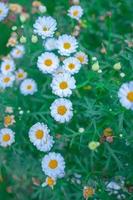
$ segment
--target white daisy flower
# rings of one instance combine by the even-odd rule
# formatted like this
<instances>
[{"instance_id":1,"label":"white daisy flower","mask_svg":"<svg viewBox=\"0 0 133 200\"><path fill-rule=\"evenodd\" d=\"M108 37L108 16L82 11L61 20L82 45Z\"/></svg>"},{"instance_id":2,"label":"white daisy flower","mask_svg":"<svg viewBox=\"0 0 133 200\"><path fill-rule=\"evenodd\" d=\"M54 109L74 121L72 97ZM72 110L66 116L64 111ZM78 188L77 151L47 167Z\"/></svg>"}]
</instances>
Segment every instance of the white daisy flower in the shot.
<instances>
[{"instance_id":1,"label":"white daisy flower","mask_svg":"<svg viewBox=\"0 0 133 200\"><path fill-rule=\"evenodd\" d=\"M57 99L52 103L52 104L50 108L51 112L51 115L56 121L61 123L68 122L70 121L73 115L73 110L71 101L67 99L61 98Z\"/></svg>"},{"instance_id":2,"label":"white daisy flower","mask_svg":"<svg viewBox=\"0 0 133 200\"><path fill-rule=\"evenodd\" d=\"M56 179L52 177L47 177L45 181L42 185L42 187L44 187L48 186L52 188L53 189L56 184Z\"/></svg>"},{"instance_id":3,"label":"white daisy flower","mask_svg":"<svg viewBox=\"0 0 133 200\"><path fill-rule=\"evenodd\" d=\"M78 73L81 67L81 65L78 59L74 57L68 57L70 58L66 58L63 62L64 65L63 66L64 70L70 73L71 74L73 74Z\"/></svg>"},{"instance_id":4,"label":"white daisy flower","mask_svg":"<svg viewBox=\"0 0 133 200\"><path fill-rule=\"evenodd\" d=\"M20 68L15 72L16 76L16 80L19 81L21 81L25 79L27 77L27 73L22 69Z\"/></svg>"},{"instance_id":5,"label":"white daisy flower","mask_svg":"<svg viewBox=\"0 0 133 200\"><path fill-rule=\"evenodd\" d=\"M82 7L78 5L74 5L73 7L72 5L68 11L68 15L72 18L78 20L82 17L83 13L83 11Z\"/></svg>"},{"instance_id":6,"label":"white daisy flower","mask_svg":"<svg viewBox=\"0 0 133 200\"><path fill-rule=\"evenodd\" d=\"M36 82L32 79L26 79L24 80L23 80L20 86L20 90L23 95L33 95L36 91L37 93L37 86Z\"/></svg>"},{"instance_id":7,"label":"white daisy flower","mask_svg":"<svg viewBox=\"0 0 133 200\"><path fill-rule=\"evenodd\" d=\"M8 15L9 9L5 3L1 2L0 3L0 21L1 21Z\"/></svg>"},{"instance_id":8,"label":"white daisy flower","mask_svg":"<svg viewBox=\"0 0 133 200\"><path fill-rule=\"evenodd\" d=\"M39 17L36 21L34 25L33 24L34 29L34 33L38 34L40 36L44 39L47 37L52 37L55 32L57 28L57 23L55 19L49 16L50 17L42 16L44 17Z\"/></svg>"},{"instance_id":9,"label":"white daisy flower","mask_svg":"<svg viewBox=\"0 0 133 200\"><path fill-rule=\"evenodd\" d=\"M133 81L130 81L132 82L122 84L122 85L119 90L118 95L120 102L125 108L133 110Z\"/></svg>"},{"instance_id":10,"label":"white daisy flower","mask_svg":"<svg viewBox=\"0 0 133 200\"><path fill-rule=\"evenodd\" d=\"M72 93L72 89L75 89L76 87L75 83L77 82L75 81L74 77L71 77L71 75L66 73L62 73L64 74L60 74L55 76L54 77L51 84L52 91L54 94L59 96L60 97L69 97Z\"/></svg>"},{"instance_id":11,"label":"white daisy flower","mask_svg":"<svg viewBox=\"0 0 133 200\"><path fill-rule=\"evenodd\" d=\"M22 58L25 52L25 49L23 45L17 45L17 46L13 48L11 52L11 56L16 59L18 58Z\"/></svg>"},{"instance_id":12,"label":"white daisy flower","mask_svg":"<svg viewBox=\"0 0 133 200\"><path fill-rule=\"evenodd\" d=\"M38 57L37 66L40 70L41 71L44 73L52 73L56 70L59 65L59 60L57 56L53 53L46 52L42 54Z\"/></svg>"},{"instance_id":13,"label":"white daisy flower","mask_svg":"<svg viewBox=\"0 0 133 200\"><path fill-rule=\"evenodd\" d=\"M45 152L50 151L54 143L53 138L53 137L49 135L50 130L48 129L47 125L37 122L39 123L34 124L30 129L29 132L29 136L30 140L38 150Z\"/></svg>"},{"instance_id":14,"label":"white daisy flower","mask_svg":"<svg viewBox=\"0 0 133 200\"><path fill-rule=\"evenodd\" d=\"M62 178L65 174L64 169L65 171L65 163L64 159L61 155L61 154L53 152L50 152L47 156L46 154L42 160L42 169L44 173L48 176L55 178Z\"/></svg>"},{"instance_id":15,"label":"white daisy flower","mask_svg":"<svg viewBox=\"0 0 133 200\"><path fill-rule=\"evenodd\" d=\"M15 142L15 134L11 129L7 128L2 128L4 129L0 129L0 146L5 147L9 146L13 143Z\"/></svg>"},{"instance_id":16,"label":"white daisy flower","mask_svg":"<svg viewBox=\"0 0 133 200\"><path fill-rule=\"evenodd\" d=\"M87 56L84 52L80 51L81 52L77 52L74 56L79 60L81 64L88 64L88 57Z\"/></svg>"},{"instance_id":17,"label":"white daisy flower","mask_svg":"<svg viewBox=\"0 0 133 200\"><path fill-rule=\"evenodd\" d=\"M0 74L0 87L4 89L8 87L12 87L13 83L15 79L15 76L14 75L10 73L11 74Z\"/></svg>"},{"instance_id":18,"label":"white daisy flower","mask_svg":"<svg viewBox=\"0 0 133 200\"><path fill-rule=\"evenodd\" d=\"M50 151L53 146L54 142L53 137L49 135L48 135L46 139L46 142L40 142L40 144L35 146L37 147L36 148L41 151L43 152L47 152Z\"/></svg>"},{"instance_id":19,"label":"white daisy flower","mask_svg":"<svg viewBox=\"0 0 133 200\"><path fill-rule=\"evenodd\" d=\"M54 71L55 72L51 75L56 76L60 74L66 73L67 72L63 69L64 68L60 66Z\"/></svg>"},{"instance_id":20,"label":"white daisy flower","mask_svg":"<svg viewBox=\"0 0 133 200\"><path fill-rule=\"evenodd\" d=\"M7 59L1 63L1 71L3 74L7 74L14 71L15 69L15 64L13 60L11 59Z\"/></svg>"},{"instance_id":21,"label":"white daisy flower","mask_svg":"<svg viewBox=\"0 0 133 200\"><path fill-rule=\"evenodd\" d=\"M68 56L72 53L73 53L75 52L77 47L78 47L77 40L75 39L76 38L70 35L65 34L60 36L59 37L57 41L57 45L58 51L61 55Z\"/></svg>"},{"instance_id":22,"label":"white daisy flower","mask_svg":"<svg viewBox=\"0 0 133 200\"><path fill-rule=\"evenodd\" d=\"M56 45L57 40L54 38L49 38L45 41L44 42L43 44L47 51L51 51L57 49L57 43Z\"/></svg>"}]
</instances>

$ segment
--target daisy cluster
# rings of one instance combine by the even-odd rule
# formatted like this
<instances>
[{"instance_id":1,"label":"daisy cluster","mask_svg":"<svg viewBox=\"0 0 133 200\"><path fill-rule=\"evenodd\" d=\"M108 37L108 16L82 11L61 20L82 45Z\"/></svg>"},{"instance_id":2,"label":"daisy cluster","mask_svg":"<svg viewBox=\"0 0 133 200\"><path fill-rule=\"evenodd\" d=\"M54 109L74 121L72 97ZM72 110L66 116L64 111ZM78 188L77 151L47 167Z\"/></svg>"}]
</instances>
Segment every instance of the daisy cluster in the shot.
<instances>
[{"instance_id":1,"label":"daisy cluster","mask_svg":"<svg viewBox=\"0 0 133 200\"><path fill-rule=\"evenodd\" d=\"M76 81L74 75L78 73L82 65L88 63L88 59L86 54L82 51L78 51L78 44L77 40L74 36L66 34L62 34L57 38L54 36L57 29L57 22L53 17L49 16L42 16L37 18L33 26L34 35L32 35L31 41L35 44L38 40L38 36L42 37L43 42L43 46L46 50L37 58L37 66L40 71L44 74L48 74L52 77L52 81L50 85L53 94L59 97L52 104L50 108L51 112L51 116L58 122L62 123L69 122L73 115L73 111L72 102L67 98L72 95L72 91L76 88ZM33 95L37 90L37 85L36 81L30 78L27 78L27 73L21 68L17 68L17 61L23 58L26 52L25 47L22 43L26 43L26 39L23 35L20 39L20 44L18 41L18 36L16 32L17 28L15 25L12 29L13 31L8 41L7 46L11 46L12 48L10 52L7 56L2 58L0 69L0 86L1 90L11 87L15 84L19 86L21 94L25 96L28 95ZM42 158L42 169L47 177L44 185L48 185L53 187L56 182L57 178L62 178L65 174L65 162L63 158L60 153L50 152ZM29 136L30 140L37 149L45 153L51 151L54 143L54 139L50 134L49 128L43 123L38 122L32 126L29 131ZM11 145L15 140L15 133L7 127L11 125L15 122L13 115L7 115L4 119L5 128L0 130L1 134L0 142L1 146L6 147ZM6 5L3 2L1 5L2 9L5 5L5 11L6 13L6 9L15 14L20 16L20 21L24 22L28 18L28 14L23 12L23 8L18 4L10 4ZM68 10L68 15L72 18L79 20L83 13L83 9L79 6L73 6ZM46 7L42 5L39 1L34 1L32 5L32 13L36 13L40 12L43 13L46 11ZM2 18L6 17L6 15Z\"/></svg>"},{"instance_id":2,"label":"daisy cluster","mask_svg":"<svg viewBox=\"0 0 133 200\"><path fill-rule=\"evenodd\" d=\"M52 103L49 109L51 117L58 123L66 123L70 122L73 116L73 106L70 99L76 87L76 74L78 74L83 65L88 64L88 57L80 48L77 37L79 35L81 19L83 15L83 9L79 4L79 0L72 0L72 6L68 9L67 14L72 20L76 20L78 25L76 26L74 32L70 34L57 32L58 28L57 20L51 16L45 15L47 8L39 1L33 1L31 14L41 14L36 19L33 24L31 40L32 43L36 43L42 40L42 48L43 50L37 58L36 66L38 70L44 76L49 76L51 79L50 87L52 92L56 99ZM13 25L11 36L7 43L7 47L11 47L11 50L8 55L2 58L0 65L0 89L2 92L6 89L16 86L19 87L20 92L23 96L34 95L38 90L38 85L36 81L28 76L27 72L22 68L18 68L18 61L25 58L26 50L24 45L27 41L27 38L22 35L18 40L17 27ZM37 122L30 127L28 134L30 141L38 151L45 154L41 161L42 172L46 175L46 179L42 186L46 186L47 185L53 188L56 183L57 179L63 178L65 175L65 169L66 165L63 156L57 152L51 151L54 146L55 142L48 126L42 122ZM4 128L0 128L0 147L6 147L11 146L15 141L15 132L8 127L15 123L15 118L8 107L7 115L4 118ZM3 21L8 16L9 18L11 13L19 16L20 21L24 23L30 16L23 8L21 5L12 3L7 4L0 2L0 21ZM118 97L121 105L127 109L133 110L133 81L122 84L118 92ZM90 141L88 144L88 148L95 154L100 145L104 142L113 143L113 132L111 128L106 128L101 137L100 141ZM83 195L85 199L93 196L95 192L94 188L86 185L83 190ZM95 72L102 73L97 58L93 57L92 61L94 61L91 69ZM107 188L111 191L114 186L120 190L117 184L108 183ZM117 71L121 69L120 63L116 63L113 68ZM79 133L81 134L85 132L85 128L80 128Z\"/></svg>"},{"instance_id":3,"label":"daisy cluster","mask_svg":"<svg viewBox=\"0 0 133 200\"><path fill-rule=\"evenodd\" d=\"M13 85L15 81L17 86L18 84L20 88L20 92L24 95L30 95L34 94L37 90L37 86L36 82L33 79L29 78L25 78L27 77L27 73L21 68L16 69L16 66L15 61L19 59L23 58L23 57L25 53L25 47L21 44L17 44L16 46L12 48L11 52L5 57L4 56L0 66L0 87L3 91L5 89L13 86Z\"/></svg>"},{"instance_id":4,"label":"daisy cluster","mask_svg":"<svg viewBox=\"0 0 133 200\"><path fill-rule=\"evenodd\" d=\"M72 91L76 88L76 81L74 77L74 75L78 73L82 65L88 63L88 59L86 54L82 51L78 51L78 44L77 40L74 36L66 34L61 34L58 38L54 37L55 32L57 29L57 23L55 19L53 17L49 16L38 17L33 26L34 28L34 33L38 35L42 38L45 51L38 57L37 64L38 69L44 74L48 74L52 77L52 81L50 85L52 89L52 93L59 97L59 98L55 100L52 104L50 108L51 112L51 115L57 122L62 123L69 122L71 119L73 115L73 111L72 102L67 98L72 95Z\"/></svg>"},{"instance_id":5,"label":"daisy cluster","mask_svg":"<svg viewBox=\"0 0 133 200\"><path fill-rule=\"evenodd\" d=\"M57 178L61 178L64 177L65 173L64 168L65 170L65 163L64 159L61 155L60 153L51 152L44 156L44 157L42 160L42 169L45 174L45 175L49 176L46 179L46 183L51 187L53 187L56 182ZM40 151L45 152L49 152L53 146L54 142L53 138L50 134L50 131L48 127L43 123L38 122L32 126L29 131L29 136L30 140L36 148Z\"/></svg>"}]
</instances>

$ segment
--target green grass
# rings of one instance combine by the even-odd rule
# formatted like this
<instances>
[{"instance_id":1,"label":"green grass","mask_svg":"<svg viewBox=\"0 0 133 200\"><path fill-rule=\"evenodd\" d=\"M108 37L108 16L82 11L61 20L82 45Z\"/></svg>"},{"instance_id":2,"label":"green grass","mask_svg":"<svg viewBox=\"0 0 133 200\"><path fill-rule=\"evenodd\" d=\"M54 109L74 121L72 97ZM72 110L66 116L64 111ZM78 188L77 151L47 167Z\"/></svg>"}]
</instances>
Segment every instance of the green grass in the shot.
<instances>
[{"instance_id":1,"label":"green grass","mask_svg":"<svg viewBox=\"0 0 133 200\"><path fill-rule=\"evenodd\" d=\"M133 50L127 45L126 40L132 41L132 14L133 0L112 0L108 1L102 0L81 0L81 5L84 10L84 15L82 19L82 26L80 35L78 38L80 49L84 51L89 57L89 64L83 67L79 73L75 77L77 81L77 88L73 93L71 98L74 109L74 116L70 123L61 125L57 123L51 118L49 108L56 96L52 94L50 86L51 78L43 74L37 69L36 64L37 58L44 50L41 46L42 41L40 38L38 44L31 44L32 26L38 15L32 16L24 25L22 33L27 38L25 58L17 61L17 68L22 67L28 74L28 76L36 80L39 89L36 95L26 97L21 95L18 86L0 93L0 127L3 127L4 110L6 106L13 106L14 112L16 123L11 127L16 133L16 143L7 149L0 148L0 173L3 180L0 182L0 200L43 200L47 199L54 200L83 200L82 191L84 186L88 185L95 188L95 197L91 199L115 200L117 196L109 196L105 189L105 182L123 177L125 178L125 185L122 193L126 194L126 199L133 199L133 194L127 190L133 185L133 178L132 174L133 168L133 136L132 132L133 128L133 112L122 107L119 102L117 93L119 88L124 82L130 82L133 78ZM50 129L55 140L55 144L52 151L60 152L64 157L66 162L66 175L64 179L58 180L54 190L47 187L35 186L32 181L33 177L37 179L42 183L46 179L41 169L41 160L44 154L38 151L30 142L28 136L28 131L31 126L38 121L46 123ZM58 31L60 34L71 33L77 22L66 15L69 5L68 1L60 0L46 0L42 1L47 7L47 15L51 15L58 21ZM0 55L6 55L11 49L5 47L11 32L11 25L17 25L20 29L20 20L6 24L0 23ZM102 143L96 151L91 151L88 147L88 143L93 140L98 142L102 136L103 130L108 127L112 128L114 136L114 141L110 144L106 142ZM98 59L102 73L98 73L91 70L92 59L95 55ZM26 10L30 12L32 1L23 0L19 1L9 1L19 3L25 6ZM81 180L81 184L72 183L71 180L75 172L82 175ZM114 71L113 66L116 62L121 62L122 68L120 71ZM81 126L86 130L83 134L78 131ZM19 106L24 111L23 115L19 115ZM103 46L106 50L106 54L100 53ZM120 78L120 72L126 73L124 78ZM57 133L61 133L61 139L56 139ZM84 86L91 86L92 90L86 90ZM105 16L104 20L100 20L101 16ZM107 16L111 13L111 17ZM8 191L11 187L11 192Z\"/></svg>"}]
</instances>

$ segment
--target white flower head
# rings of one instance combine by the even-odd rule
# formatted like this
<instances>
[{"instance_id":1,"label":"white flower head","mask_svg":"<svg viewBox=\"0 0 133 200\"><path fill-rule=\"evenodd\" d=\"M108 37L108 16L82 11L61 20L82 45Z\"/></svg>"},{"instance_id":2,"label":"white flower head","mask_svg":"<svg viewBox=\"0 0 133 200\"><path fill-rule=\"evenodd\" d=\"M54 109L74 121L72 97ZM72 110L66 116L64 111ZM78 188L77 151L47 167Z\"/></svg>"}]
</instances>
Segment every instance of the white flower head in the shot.
<instances>
[{"instance_id":1,"label":"white flower head","mask_svg":"<svg viewBox=\"0 0 133 200\"><path fill-rule=\"evenodd\" d=\"M54 72L52 75L55 76L65 73L66 73L66 72L62 66L59 66Z\"/></svg>"},{"instance_id":2,"label":"white flower head","mask_svg":"<svg viewBox=\"0 0 133 200\"><path fill-rule=\"evenodd\" d=\"M4 129L0 129L0 146L5 147L9 146L13 143L15 142L15 134L11 129L7 128L2 128Z\"/></svg>"},{"instance_id":3,"label":"white flower head","mask_svg":"<svg viewBox=\"0 0 133 200\"><path fill-rule=\"evenodd\" d=\"M88 57L87 56L84 52L80 51L81 52L77 52L74 56L79 60L81 64L88 64Z\"/></svg>"},{"instance_id":4,"label":"white flower head","mask_svg":"<svg viewBox=\"0 0 133 200\"><path fill-rule=\"evenodd\" d=\"M47 52L46 52L42 54L38 57L37 66L40 70L41 71L46 74L46 73L50 73L50 74L54 72L57 68L59 65L59 60L57 56L53 53Z\"/></svg>"},{"instance_id":5,"label":"white flower head","mask_svg":"<svg viewBox=\"0 0 133 200\"><path fill-rule=\"evenodd\" d=\"M83 13L83 11L82 7L78 5L74 5L73 7L72 5L68 11L68 15L72 18L78 20L82 17Z\"/></svg>"},{"instance_id":6,"label":"white flower head","mask_svg":"<svg viewBox=\"0 0 133 200\"><path fill-rule=\"evenodd\" d=\"M52 104L50 108L51 112L51 116L58 122L62 123L69 122L71 119L73 115L73 110L71 101L67 99L63 98L58 98L60 99L56 99Z\"/></svg>"},{"instance_id":7,"label":"white flower head","mask_svg":"<svg viewBox=\"0 0 133 200\"><path fill-rule=\"evenodd\" d=\"M25 79L27 77L27 73L22 69L20 68L15 72L16 76L16 80L19 81L21 81Z\"/></svg>"},{"instance_id":8,"label":"white flower head","mask_svg":"<svg viewBox=\"0 0 133 200\"><path fill-rule=\"evenodd\" d=\"M0 3L0 21L4 20L4 18L8 15L9 9L5 3L1 2Z\"/></svg>"},{"instance_id":9,"label":"white flower head","mask_svg":"<svg viewBox=\"0 0 133 200\"><path fill-rule=\"evenodd\" d=\"M13 60L11 59L7 59L1 63L1 71L3 74L7 74L13 72L15 69L15 64Z\"/></svg>"},{"instance_id":10,"label":"white flower head","mask_svg":"<svg viewBox=\"0 0 133 200\"><path fill-rule=\"evenodd\" d=\"M130 81L132 82L122 84L122 85L119 90L118 95L120 102L125 108L133 110L133 81Z\"/></svg>"},{"instance_id":11,"label":"white flower head","mask_svg":"<svg viewBox=\"0 0 133 200\"><path fill-rule=\"evenodd\" d=\"M66 58L63 62L64 65L63 66L64 70L70 73L71 74L73 74L78 73L81 67L81 65L78 59L74 57L68 57L70 58Z\"/></svg>"},{"instance_id":12,"label":"white flower head","mask_svg":"<svg viewBox=\"0 0 133 200\"><path fill-rule=\"evenodd\" d=\"M45 152L50 151L50 150L52 147L54 143L53 137L49 135L50 130L48 129L47 125L37 122L39 123L34 124L30 129L29 132L29 136L30 140L38 150Z\"/></svg>"},{"instance_id":13,"label":"white flower head","mask_svg":"<svg viewBox=\"0 0 133 200\"><path fill-rule=\"evenodd\" d=\"M52 188L53 190L54 186L55 184L56 186L56 179L52 177L47 177L45 181L42 185L43 187L48 186Z\"/></svg>"},{"instance_id":14,"label":"white flower head","mask_svg":"<svg viewBox=\"0 0 133 200\"><path fill-rule=\"evenodd\" d=\"M62 73L64 74L61 74L54 76L51 84L52 91L54 94L59 96L60 97L68 97L72 94L72 90L76 88L76 84L75 86L76 80L75 82L74 76L73 78L70 74L66 73Z\"/></svg>"},{"instance_id":15,"label":"white flower head","mask_svg":"<svg viewBox=\"0 0 133 200\"><path fill-rule=\"evenodd\" d=\"M74 39L76 38L70 35L65 34L60 36L59 37L57 41L57 45L58 51L61 55L65 56L69 56L70 54L75 52L78 46L77 41L78 40Z\"/></svg>"},{"instance_id":16,"label":"white flower head","mask_svg":"<svg viewBox=\"0 0 133 200\"><path fill-rule=\"evenodd\" d=\"M15 76L13 74L9 73L10 74L0 74L0 88L3 88L4 89L8 87L12 87L13 85L14 79L15 81Z\"/></svg>"},{"instance_id":17,"label":"white flower head","mask_svg":"<svg viewBox=\"0 0 133 200\"><path fill-rule=\"evenodd\" d=\"M57 28L57 23L55 19L49 16L50 17L42 16L44 17L39 17L36 21L34 25L33 24L34 29L34 33L38 34L40 36L44 39L47 37L52 37L55 32Z\"/></svg>"},{"instance_id":18,"label":"white flower head","mask_svg":"<svg viewBox=\"0 0 133 200\"><path fill-rule=\"evenodd\" d=\"M43 159L42 160L42 169L44 173L48 176L55 178L62 178L65 174L64 169L65 171L65 163L64 159L61 155L61 154L53 152L48 153L50 154L45 155Z\"/></svg>"},{"instance_id":19,"label":"white flower head","mask_svg":"<svg viewBox=\"0 0 133 200\"><path fill-rule=\"evenodd\" d=\"M13 48L11 52L11 56L16 59L21 58L22 58L25 52L25 49L23 45L17 45L17 46Z\"/></svg>"},{"instance_id":20,"label":"white flower head","mask_svg":"<svg viewBox=\"0 0 133 200\"><path fill-rule=\"evenodd\" d=\"M26 95L33 95L36 91L37 93L37 86L36 82L32 79L27 79L23 80L20 86L20 88L21 94Z\"/></svg>"},{"instance_id":21,"label":"white flower head","mask_svg":"<svg viewBox=\"0 0 133 200\"><path fill-rule=\"evenodd\" d=\"M43 44L47 51L51 51L57 49L57 40L54 38L48 38L47 40L46 38L46 42L45 40Z\"/></svg>"}]
</instances>

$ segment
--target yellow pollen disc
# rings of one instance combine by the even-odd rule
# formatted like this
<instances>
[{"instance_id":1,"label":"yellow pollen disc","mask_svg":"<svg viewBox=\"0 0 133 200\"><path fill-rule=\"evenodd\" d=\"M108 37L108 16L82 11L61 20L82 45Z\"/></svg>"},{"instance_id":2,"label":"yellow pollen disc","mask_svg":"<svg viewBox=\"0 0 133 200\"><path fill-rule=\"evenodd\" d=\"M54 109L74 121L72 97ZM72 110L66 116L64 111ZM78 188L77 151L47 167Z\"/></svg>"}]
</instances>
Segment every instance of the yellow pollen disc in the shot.
<instances>
[{"instance_id":1,"label":"yellow pollen disc","mask_svg":"<svg viewBox=\"0 0 133 200\"><path fill-rule=\"evenodd\" d=\"M78 10L76 10L72 13L74 14L72 15L76 17L78 14L79 13Z\"/></svg>"},{"instance_id":2,"label":"yellow pollen disc","mask_svg":"<svg viewBox=\"0 0 133 200\"><path fill-rule=\"evenodd\" d=\"M50 67L53 63L51 59L46 59L44 62L44 64L48 67Z\"/></svg>"},{"instance_id":3,"label":"yellow pollen disc","mask_svg":"<svg viewBox=\"0 0 133 200\"><path fill-rule=\"evenodd\" d=\"M45 25L45 27L43 27L43 31L45 32L49 30L48 29Z\"/></svg>"},{"instance_id":4,"label":"yellow pollen disc","mask_svg":"<svg viewBox=\"0 0 133 200\"><path fill-rule=\"evenodd\" d=\"M59 106L57 109L58 114L63 115L67 112L67 108L64 106Z\"/></svg>"},{"instance_id":5,"label":"yellow pollen disc","mask_svg":"<svg viewBox=\"0 0 133 200\"><path fill-rule=\"evenodd\" d=\"M49 168L53 169L57 168L58 164L57 160L52 160L50 161L48 167L49 165Z\"/></svg>"},{"instance_id":6,"label":"yellow pollen disc","mask_svg":"<svg viewBox=\"0 0 133 200\"><path fill-rule=\"evenodd\" d=\"M27 85L27 89L30 90L32 89L32 85Z\"/></svg>"},{"instance_id":7,"label":"yellow pollen disc","mask_svg":"<svg viewBox=\"0 0 133 200\"><path fill-rule=\"evenodd\" d=\"M61 82L59 86L62 90L68 88L68 86L67 82L63 81L64 82Z\"/></svg>"},{"instance_id":8,"label":"yellow pollen disc","mask_svg":"<svg viewBox=\"0 0 133 200\"><path fill-rule=\"evenodd\" d=\"M8 77L4 78L3 82L6 83L7 83L11 80L9 79L11 78Z\"/></svg>"},{"instance_id":9,"label":"yellow pollen disc","mask_svg":"<svg viewBox=\"0 0 133 200\"><path fill-rule=\"evenodd\" d=\"M6 116L4 119L4 124L7 125L11 124L12 120L11 116Z\"/></svg>"},{"instance_id":10,"label":"yellow pollen disc","mask_svg":"<svg viewBox=\"0 0 133 200\"><path fill-rule=\"evenodd\" d=\"M79 56L79 57L76 58L82 63L84 62L84 57Z\"/></svg>"},{"instance_id":11,"label":"yellow pollen disc","mask_svg":"<svg viewBox=\"0 0 133 200\"><path fill-rule=\"evenodd\" d=\"M3 136L3 140L4 142L8 142L10 139L10 135L8 134L4 134Z\"/></svg>"},{"instance_id":12,"label":"yellow pollen disc","mask_svg":"<svg viewBox=\"0 0 133 200\"><path fill-rule=\"evenodd\" d=\"M16 54L18 55L22 52L20 50L16 50Z\"/></svg>"},{"instance_id":13,"label":"yellow pollen disc","mask_svg":"<svg viewBox=\"0 0 133 200\"><path fill-rule=\"evenodd\" d=\"M127 95L127 99L131 102L133 102L133 91L130 91Z\"/></svg>"},{"instance_id":14,"label":"yellow pollen disc","mask_svg":"<svg viewBox=\"0 0 133 200\"><path fill-rule=\"evenodd\" d=\"M18 75L18 78L23 78L24 74L23 76L23 73L18 73L17 77Z\"/></svg>"},{"instance_id":15,"label":"yellow pollen disc","mask_svg":"<svg viewBox=\"0 0 133 200\"><path fill-rule=\"evenodd\" d=\"M70 69L71 70L75 68L75 64L71 63L68 65L69 70Z\"/></svg>"},{"instance_id":16,"label":"yellow pollen disc","mask_svg":"<svg viewBox=\"0 0 133 200\"><path fill-rule=\"evenodd\" d=\"M5 70L9 70L10 69L10 65L8 63L5 67Z\"/></svg>"},{"instance_id":17,"label":"yellow pollen disc","mask_svg":"<svg viewBox=\"0 0 133 200\"><path fill-rule=\"evenodd\" d=\"M0 10L0 14L2 14L3 10L1 8Z\"/></svg>"},{"instance_id":18,"label":"yellow pollen disc","mask_svg":"<svg viewBox=\"0 0 133 200\"><path fill-rule=\"evenodd\" d=\"M51 177L48 177L47 180L47 185L49 186L53 186L55 182Z\"/></svg>"},{"instance_id":19,"label":"yellow pollen disc","mask_svg":"<svg viewBox=\"0 0 133 200\"><path fill-rule=\"evenodd\" d=\"M64 49L70 49L71 48L71 44L67 42L65 43L64 44Z\"/></svg>"},{"instance_id":20,"label":"yellow pollen disc","mask_svg":"<svg viewBox=\"0 0 133 200\"><path fill-rule=\"evenodd\" d=\"M41 130L37 130L35 135L36 135L37 140L38 139L42 139L44 135L44 132Z\"/></svg>"}]
</instances>

